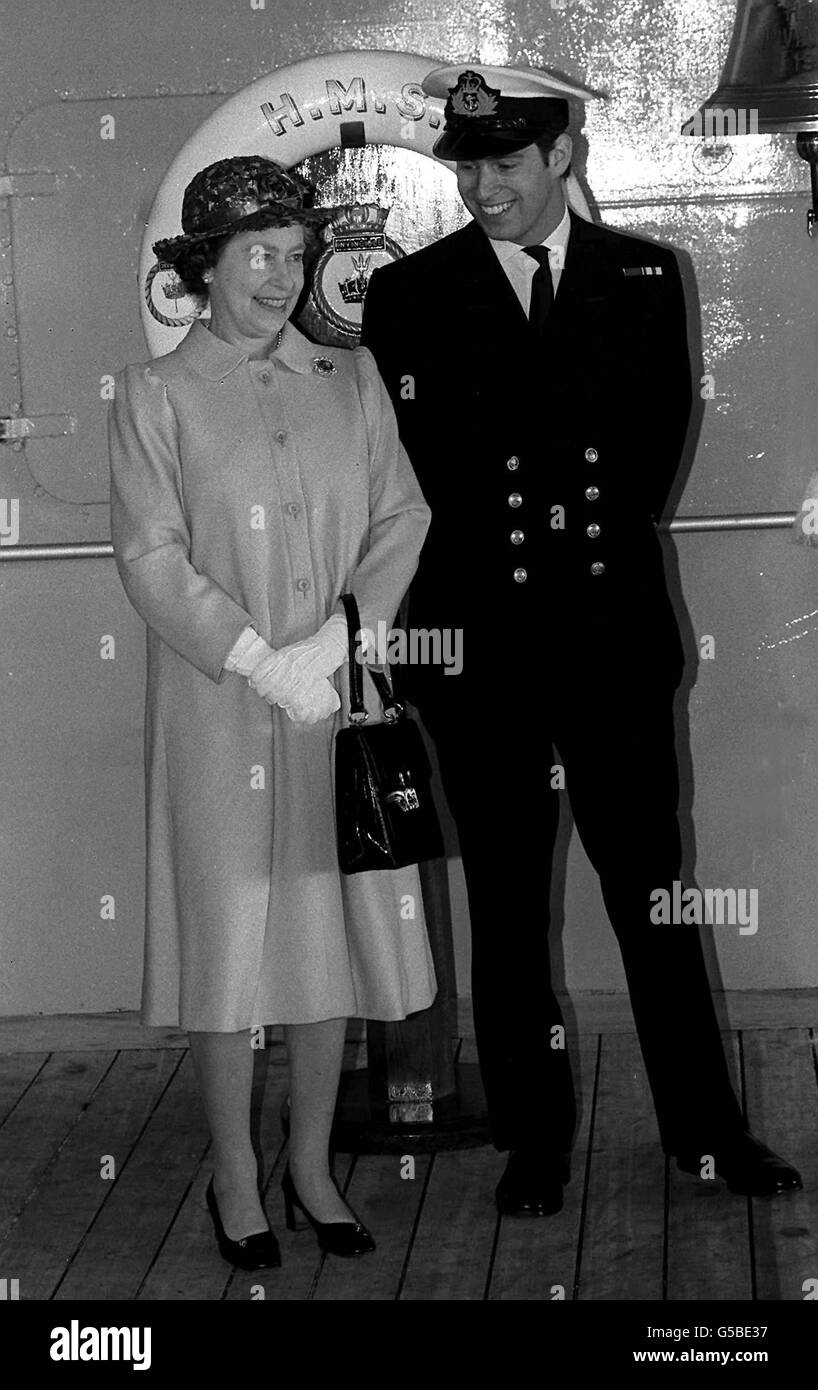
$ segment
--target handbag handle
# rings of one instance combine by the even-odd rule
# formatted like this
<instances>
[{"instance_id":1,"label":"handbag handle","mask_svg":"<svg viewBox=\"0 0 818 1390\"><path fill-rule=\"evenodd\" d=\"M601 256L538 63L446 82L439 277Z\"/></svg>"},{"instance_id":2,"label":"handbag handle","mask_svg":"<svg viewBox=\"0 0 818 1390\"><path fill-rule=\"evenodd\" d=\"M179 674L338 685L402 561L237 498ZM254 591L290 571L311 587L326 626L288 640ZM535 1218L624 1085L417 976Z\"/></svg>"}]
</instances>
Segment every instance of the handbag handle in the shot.
<instances>
[{"instance_id":1,"label":"handbag handle","mask_svg":"<svg viewBox=\"0 0 818 1390\"><path fill-rule=\"evenodd\" d=\"M368 717L363 698L363 685L362 666L366 665L380 699L385 720L395 723L404 714L404 705L394 697L386 671L374 667L362 660L362 642L360 638L360 617L356 599L353 594L347 593L340 596L347 620L349 645L350 725L362 725Z\"/></svg>"}]
</instances>

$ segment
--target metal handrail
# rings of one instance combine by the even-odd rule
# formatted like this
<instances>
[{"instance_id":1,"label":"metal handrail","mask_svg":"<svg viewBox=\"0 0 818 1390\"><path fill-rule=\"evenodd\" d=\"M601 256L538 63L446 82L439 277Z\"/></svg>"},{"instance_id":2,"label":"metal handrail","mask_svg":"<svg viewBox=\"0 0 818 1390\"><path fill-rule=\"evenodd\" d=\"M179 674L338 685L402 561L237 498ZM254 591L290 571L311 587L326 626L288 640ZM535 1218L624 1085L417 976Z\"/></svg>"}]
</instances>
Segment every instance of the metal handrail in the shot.
<instances>
[{"instance_id":1,"label":"metal handrail","mask_svg":"<svg viewBox=\"0 0 818 1390\"><path fill-rule=\"evenodd\" d=\"M709 516L683 516L661 524L658 528L659 532L671 533L746 530L787 529L793 525L799 513L740 514ZM0 561L68 559L113 558L113 545L109 542L91 542L59 543L36 545L4 545L0 541Z\"/></svg>"}]
</instances>

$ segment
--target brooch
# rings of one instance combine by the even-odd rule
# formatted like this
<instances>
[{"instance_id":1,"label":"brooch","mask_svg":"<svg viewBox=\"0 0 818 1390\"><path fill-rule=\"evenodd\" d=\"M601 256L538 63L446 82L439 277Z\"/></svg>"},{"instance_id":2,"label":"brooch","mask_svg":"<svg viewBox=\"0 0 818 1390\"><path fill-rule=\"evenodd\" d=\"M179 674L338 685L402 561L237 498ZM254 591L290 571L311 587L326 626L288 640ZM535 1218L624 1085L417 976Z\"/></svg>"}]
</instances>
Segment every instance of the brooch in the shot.
<instances>
[{"instance_id":1,"label":"brooch","mask_svg":"<svg viewBox=\"0 0 818 1390\"><path fill-rule=\"evenodd\" d=\"M333 375L337 370L334 362L327 357L317 356L312 360L312 371L320 375L327 377Z\"/></svg>"}]
</instances>

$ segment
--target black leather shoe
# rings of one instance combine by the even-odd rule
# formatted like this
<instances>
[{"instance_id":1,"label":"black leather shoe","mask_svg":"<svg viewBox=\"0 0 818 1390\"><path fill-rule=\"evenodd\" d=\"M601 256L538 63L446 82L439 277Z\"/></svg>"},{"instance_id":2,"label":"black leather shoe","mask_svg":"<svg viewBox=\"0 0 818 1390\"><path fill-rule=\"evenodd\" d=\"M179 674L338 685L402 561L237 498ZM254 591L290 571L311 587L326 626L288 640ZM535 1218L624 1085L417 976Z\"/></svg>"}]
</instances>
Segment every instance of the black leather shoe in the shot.
<instances>
[{"instance_id":1,"label":"black leather shoe","mask_svg":"<svg viewBox=\"0 0 818 1390\"><path fill-rule=\"evenodd\" d=\"M564 1161L536 1151L515 1150L510 1153L505 1171L496 1189L496 1203L498 1211L504 1215L531 1216L544 1216L557 1213L563 1206L563 1184L569 1180L569 1171Z\"/></svg>"},{"instance_id":2,"label":"black leather shoe","mask_svg":"<svg viewBox=\"0 0 818 1390\"><path fill-rule=\"evenodd\" d=\"M265 1232L255 1233L239 1240L233 1240L227 1237L222 1224L215 1195L212 1176L206 1192L206 1200L213 1224L220 1253L225 1260L235 1267L250 1271L268 1268L277 1268L281 1266L281 1258L279 1246L275 1236L269 1229Z\"/></svg>"},{"instance_id":3,"label":"black leather shoe","mask_svg":"<svg viewBox=\"0 0 818 1390\"><path fill-rule=\"evenodd\" d=\"M703 1147L702 1153L712 1153L717 1174L724 1179L729 1190L742 1195L761 1196L777 1195L802 1189L802 1180L797 1170L773 1152L749 1132L743 1132L736 1141L709 1150ZM699 1176L701 1171L701 1156L691 1151L682 1151L677 1156L677 1165L681 1170Z\"/></svg>"},{"instance_id":4,"label":"black leather shoe","mask_svg":"<svg viewBox=\"0 0 818 1390\"><path fill-rule=\"evenodd\" d=\"M288 1164L284 1172L281 1184L285 1202L286 1226L291 1231L305 1230L309 1225L315 1231L321 1251L343 1257L354 1257L373 1252L376 1247L372 1235L350 1209L354 1222L337 1222L323 1223L314 1218L298 1196ZM301 1212L305 1220L299 1223L296 1218L296 1209Z\"/></svg>"}]
</instances>

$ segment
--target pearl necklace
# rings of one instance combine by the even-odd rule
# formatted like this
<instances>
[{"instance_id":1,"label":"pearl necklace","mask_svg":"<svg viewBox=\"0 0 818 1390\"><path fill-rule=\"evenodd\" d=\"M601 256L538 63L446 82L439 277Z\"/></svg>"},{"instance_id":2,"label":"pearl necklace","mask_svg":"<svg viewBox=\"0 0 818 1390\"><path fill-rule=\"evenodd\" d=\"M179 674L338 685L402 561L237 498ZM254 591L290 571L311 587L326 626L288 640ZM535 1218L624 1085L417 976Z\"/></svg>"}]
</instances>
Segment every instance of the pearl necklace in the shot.
<instances>
[{"instance_id":1,"label":"pearl necklace","mask_svg":"<svg viewBox=\"0 0 818 1390\"><path fill-rule=\"evenodd\" d=\"M277 352L281 345L283 338L284 327L282 327L278 332L275 343L269 355L267 356L272 356L273 353ZM212 329L209 320L200 320L208 331L212 333ZM267 359L259 359L262 360L269 360Z\"/></svg>"}]
</instances>

